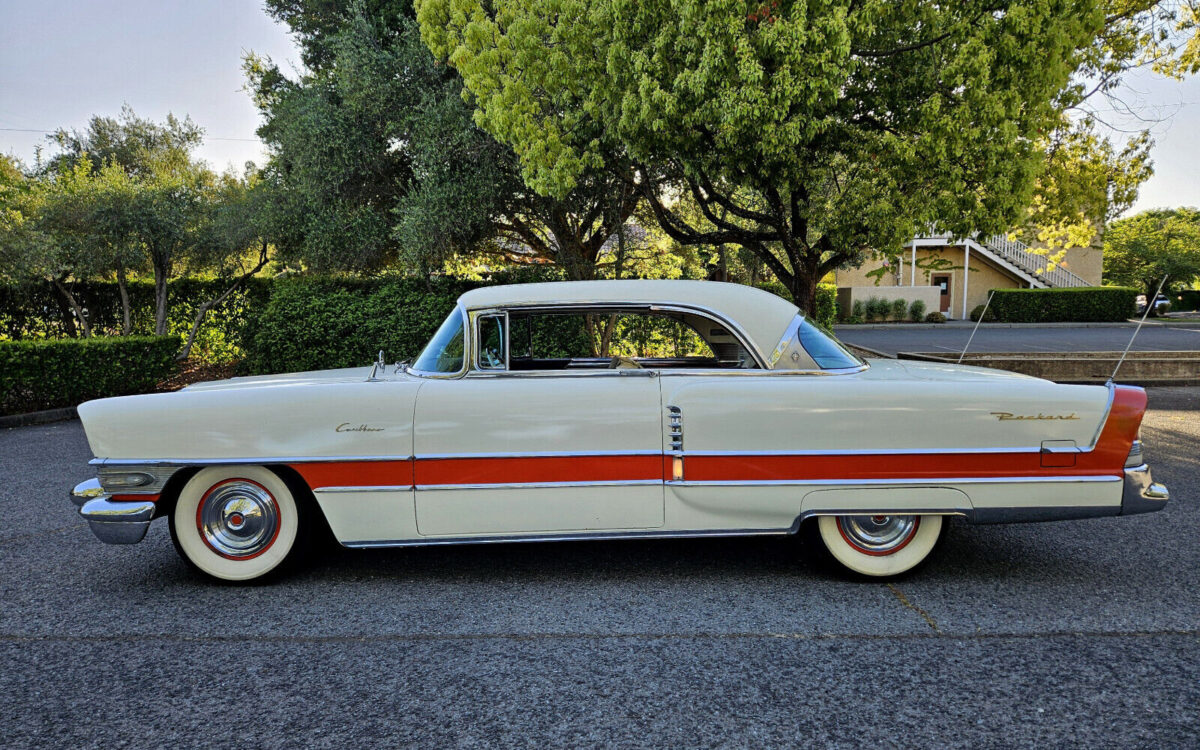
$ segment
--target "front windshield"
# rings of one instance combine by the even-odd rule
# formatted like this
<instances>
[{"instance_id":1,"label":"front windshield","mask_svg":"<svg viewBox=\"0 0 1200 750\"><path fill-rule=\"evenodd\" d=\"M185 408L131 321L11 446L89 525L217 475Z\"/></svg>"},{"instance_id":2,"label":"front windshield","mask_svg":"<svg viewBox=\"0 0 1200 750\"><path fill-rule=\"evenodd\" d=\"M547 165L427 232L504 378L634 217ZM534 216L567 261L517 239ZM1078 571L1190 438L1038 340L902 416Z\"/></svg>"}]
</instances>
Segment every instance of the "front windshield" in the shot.
<instances>
[{"instance_id":1,"label":"front windshield","mask_svg":"<svg viewBox=\"0 0 1200 750\"><path fill-rule=\"evenodd\" d=\"M411 369L422 372L445 373L457 373L463 369L464 357L464 330L461 312L456 307L443 323L414 363Z\"/></svg>"},{"instance_id":2,"label":"front windshield","mask_svg":"<svg viewBox=\"0 0 1200 750\"><path fill-rule=\"evenodd\" d=\"M797 332L801 345L821 369L831 369L852 368L861 366L863 362L843 347L829 331L804 318L801 322Z\"/></svg>"}]
</instances>

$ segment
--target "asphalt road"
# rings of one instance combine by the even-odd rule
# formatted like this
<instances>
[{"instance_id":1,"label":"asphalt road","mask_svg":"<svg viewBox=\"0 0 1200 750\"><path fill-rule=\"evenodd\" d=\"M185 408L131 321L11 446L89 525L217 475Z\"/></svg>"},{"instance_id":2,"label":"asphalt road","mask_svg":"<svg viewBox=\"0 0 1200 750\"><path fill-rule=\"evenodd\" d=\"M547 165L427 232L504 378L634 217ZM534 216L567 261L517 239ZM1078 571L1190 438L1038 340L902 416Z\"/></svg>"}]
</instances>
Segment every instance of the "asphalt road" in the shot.
<instances>
[{"instance_id":1,"label":"asphalt road","mask_svg":"<svg viewBox=\"0 0 1200 750\"><path fill-rule=\"evenodd\" d=\"M971 352L1122 351L1128 343L1136 325L1104 327L1005 328L981 326L970 346ZM840 340L892 354L903 351L960 353L971 335L971 327L962 324L920 328L836 326L836 334ZM1200 350L1200 325L1172 325L1166 323L1144 325L1132 349L1143 351Z\"/></svg>"},{"instance_id":2,"label":"asphalt road","mask_svg":"<svg viewBox=\"0 0 1200 750\"><path fill-rule=\"evenodd\" d=\"M162 521L141 545L111 548L95 540L64 497L70 485L89 476L87 447L78 422L0 431L0 745L7 747L422 747L699 746L744 747L1197 747L1200 743L1200 466L1200 389L1152 389L1144 436L1156 478L1173 490L1169 509L1145 516L1047 524L977 527L957 524L928 566L895 585L850 582L807 558L791 539L549 544L331 552L297 575L265 587L231 587L200 580L177 559Z\"/></svg>"}]
</instances>

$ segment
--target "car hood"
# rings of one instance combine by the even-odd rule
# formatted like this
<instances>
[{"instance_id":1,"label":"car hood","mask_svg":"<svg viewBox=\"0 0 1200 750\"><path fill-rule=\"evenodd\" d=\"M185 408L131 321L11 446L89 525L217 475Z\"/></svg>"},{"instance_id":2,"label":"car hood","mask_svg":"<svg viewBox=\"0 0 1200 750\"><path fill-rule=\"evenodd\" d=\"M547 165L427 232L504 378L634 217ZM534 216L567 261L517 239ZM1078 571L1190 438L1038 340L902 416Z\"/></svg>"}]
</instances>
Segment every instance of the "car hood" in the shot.
<instances>
[{"instance_id":1,"label":"car hood","mask_svg":"<svg viewBox=\"0 0 1200 750\"><path fill-rule=\"evenodd\" d=\"M184 391L228 390L310 385L337 383L364 382L370 376L372 367L364 367L348 368L232 378L223 380L201 382L184 387ZM397 378L393 373L394 367L390 366L385 370L389 373L380 379L390 380Z\"/></svg>"}]
</instances>

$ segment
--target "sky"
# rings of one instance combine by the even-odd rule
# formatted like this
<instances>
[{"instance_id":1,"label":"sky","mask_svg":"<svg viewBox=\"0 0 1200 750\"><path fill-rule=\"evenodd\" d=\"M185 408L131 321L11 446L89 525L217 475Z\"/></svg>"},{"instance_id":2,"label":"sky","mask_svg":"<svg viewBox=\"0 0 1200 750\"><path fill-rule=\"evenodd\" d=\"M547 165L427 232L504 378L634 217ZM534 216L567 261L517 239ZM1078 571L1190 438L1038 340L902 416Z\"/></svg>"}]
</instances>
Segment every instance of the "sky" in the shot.
<instances>
[{"instance_id":1,"label":"sky","mask_svg":"<svg viewBox=\"0 0 1200 750\"><path fill-rule=\"evenodd\" d=\"M46 145L45 132L58 128L83 129L93 114L116 115L126 103L140 116L160 121L169 113L188 115L207 132L198 154L215 169L240 168L248 160L262 163L266 154L255 133L260 117L244 88L241 60L248 51L274 59L285 71L296 72L300 56L285 27L275 23L255 0L0 0L0 151L32 163L37 145ZM1137 110L1142 120L1114 110L1109 102L1097 102L1094 108L1114 126L1113 138L1124 138L1122 132L1150 128L1155 139L1155 175L1143 185L1134 212L1148 208L1200 204L1200 76L1179 83L1144 71L1131 76L1118 96Z\"/></svg>"}]
</instances>

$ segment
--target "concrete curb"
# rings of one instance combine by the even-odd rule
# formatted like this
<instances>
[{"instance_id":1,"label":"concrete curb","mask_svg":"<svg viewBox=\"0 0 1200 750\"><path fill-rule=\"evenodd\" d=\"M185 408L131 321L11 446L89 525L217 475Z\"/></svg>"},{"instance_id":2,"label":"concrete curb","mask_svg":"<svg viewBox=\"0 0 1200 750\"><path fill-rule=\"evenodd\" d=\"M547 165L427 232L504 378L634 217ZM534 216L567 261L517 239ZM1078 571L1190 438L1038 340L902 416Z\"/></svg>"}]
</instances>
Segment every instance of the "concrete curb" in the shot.
<instances>
[{"instance_id":1,"label":"concrete curb","mask_svg":"<svg viewBox=\"0 0 1200 750\"><path fill-rule=\"evenodd\" d=\"M11 428L44 424L75 419L78 415L75 407L68 407L64 408L54 409L15 415L0 416L0 428Z\"/></svg>"},{"instance_id":2,"label":"concrete curb","mask_svg":"<svg viewBox=\"0 0 1200 750\"><path fill-rule=\"evenodd\" d=\"M930 329L952 330L974 328L975 322L959 321L949 321L945 323L883 323L861 324L837 324L833 326L834 331ZM983 323L979 325L980 330L993 329L1002 329L1061 328L1066 329L1089 328L1128 328L1138 323L1138 319L1132 319L1122 322L1094 322L1066 323L1062 322L1044 323ZM1145 321L1145 326L1188 327L1200 327L1200 320L1174 320L1158 318Z\"/></svg>"}]
</instances>

